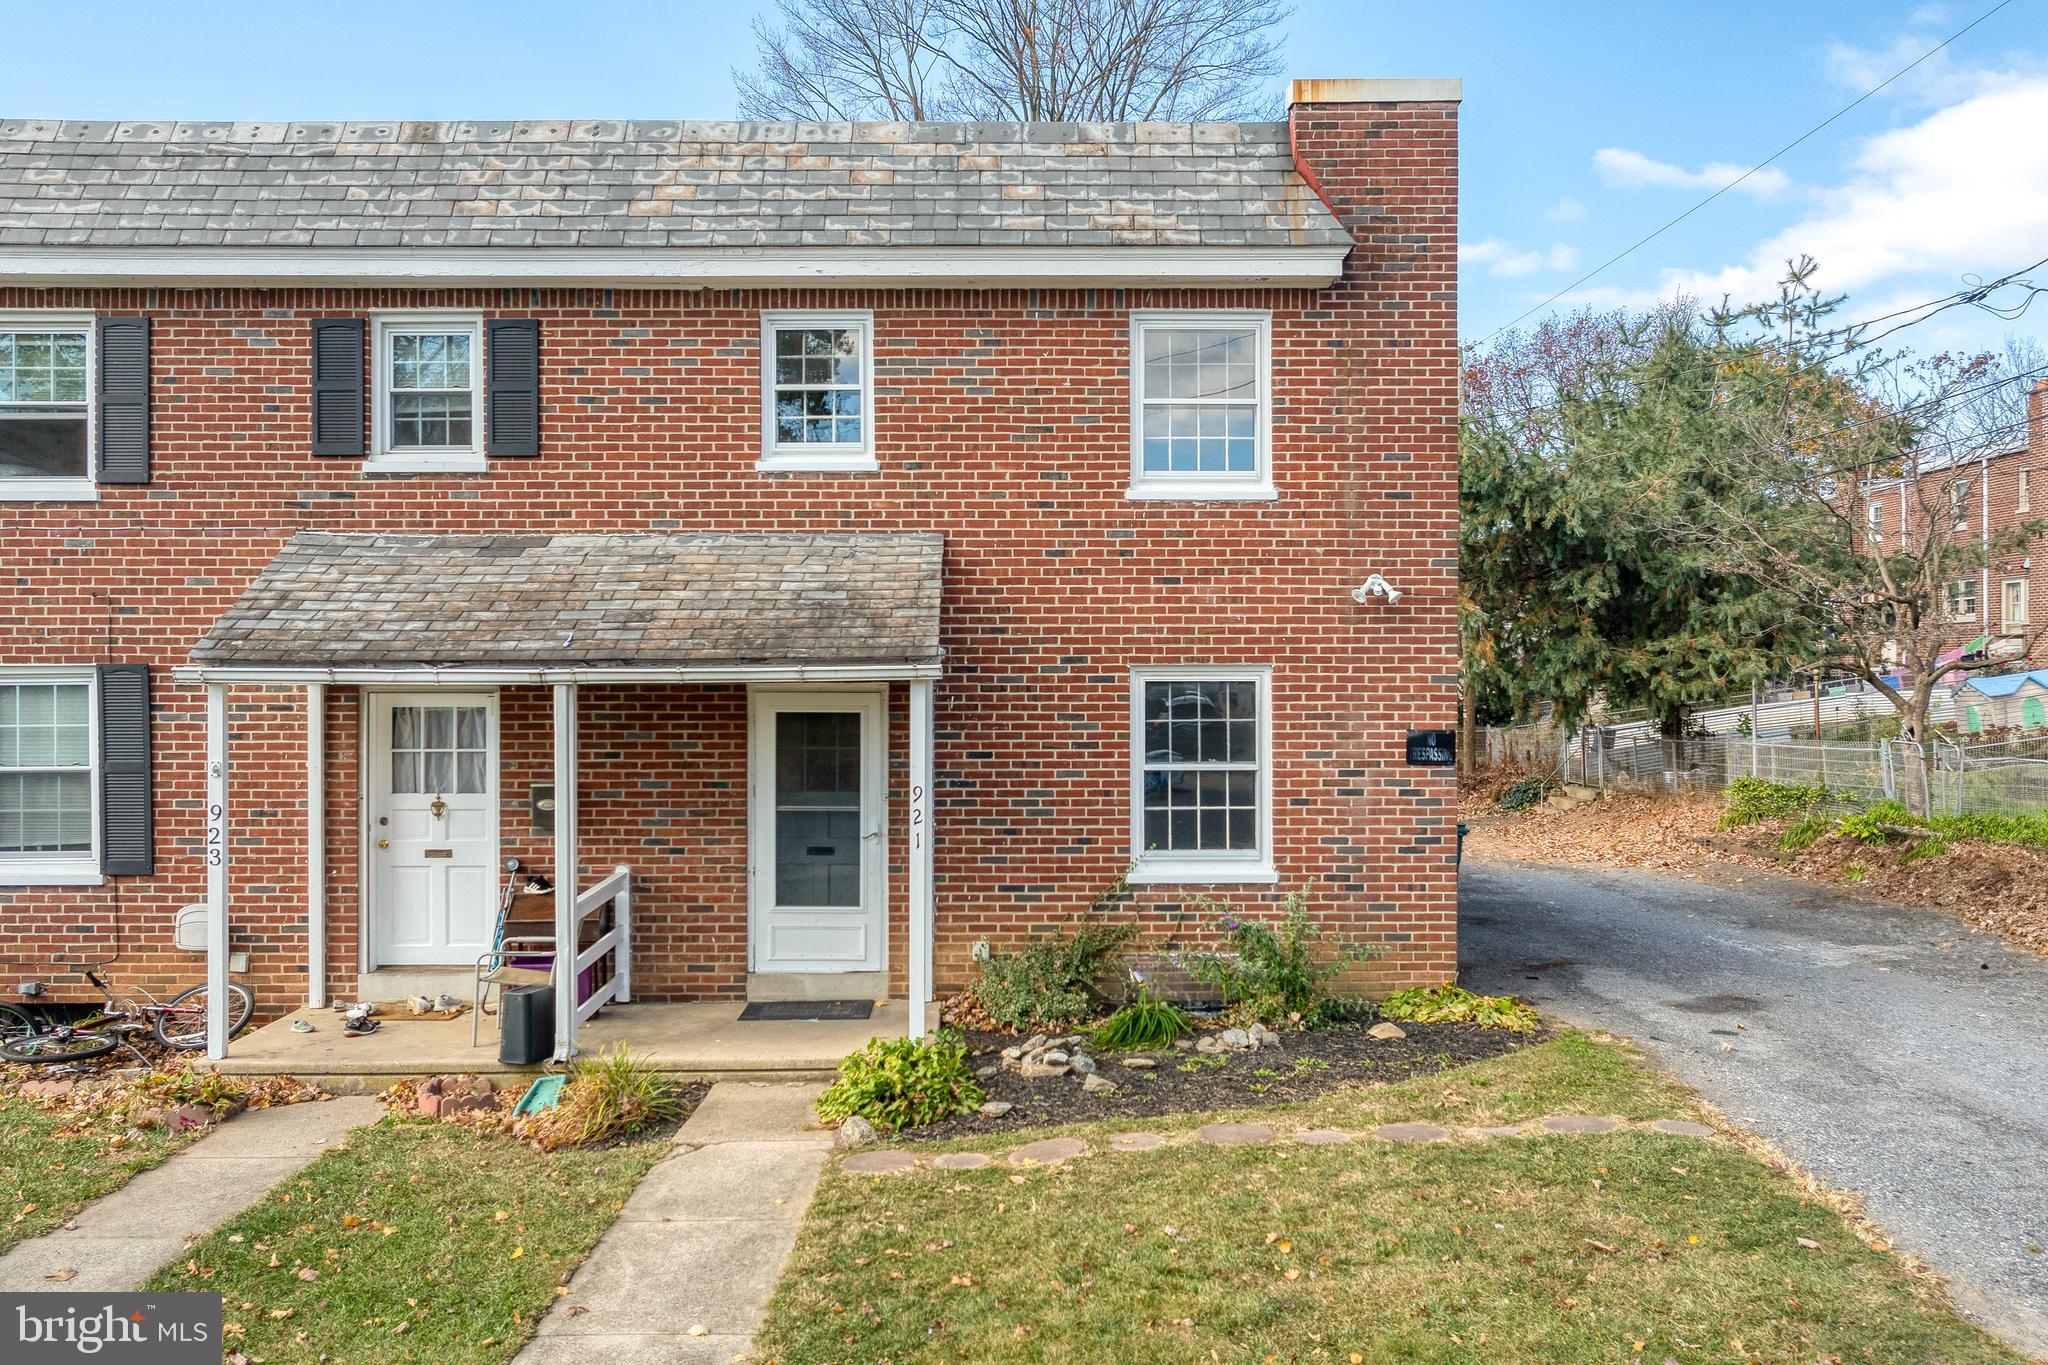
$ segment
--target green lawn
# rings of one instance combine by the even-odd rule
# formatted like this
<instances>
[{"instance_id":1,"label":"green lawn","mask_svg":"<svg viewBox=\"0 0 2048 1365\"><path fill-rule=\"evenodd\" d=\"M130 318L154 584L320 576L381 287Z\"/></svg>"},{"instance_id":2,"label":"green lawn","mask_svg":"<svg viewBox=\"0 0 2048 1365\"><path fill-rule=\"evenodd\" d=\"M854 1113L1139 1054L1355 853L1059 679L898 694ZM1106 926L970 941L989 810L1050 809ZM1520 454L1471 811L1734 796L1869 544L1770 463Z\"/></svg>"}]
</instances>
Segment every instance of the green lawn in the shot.
<instances>
[{"instance_id":1,"label":"green lawn","mask_svg":"<svg viewBox=\"0 0 2048 1365\"><path fill-rule=\"evenodd\" d=\"M124 1128L105 1121L46 1111L38 1105L0 1091L0 1196L10 1201L0 1222L0 1254L23 1240L44 1234L61 1224L87 1202L111 1192L196 1138L197 1133L174 1134L159 1126L128 1139Z\"/></svg>"},{"instance_id":2,"label":"green lawn","mask_svg":"<svg viewBox=\"0 0 2048 1365\"><path fill-rule=\"evenodd\" d=\"M2020 1359L1947 1311L1928 1286L1855 1238L1842 1218L1730 1144L1628 1131L1602 1136L1518 1137L1435 1145L1188 1147L1124 1156L1099 1151L1060 1168L849 1177L829 1169L756 1347L762 1358L798 1365L829 1361L1115 1362L1800 1360L1988 1362ZM1624 1050L1569 1035L1489 1062L1376 1090L1347 1091L1256 1116L1286 1127L1328 1124L1356 1130L1399 1119L1502 1125L1560 1111L1629 1117L1698 1117L1687 1093L1650 1075ZM949 1145L986 1151L1015 1144L1014 1139ZM1111 1130L1089 1124L1066 1131L1088 1139ZM1147 1124L1168 1133L1200 1120Z\"/></svg>"},{"instance_id":3,"label":"green lawn","mask_svg":"<svg viewBox=\"0 0 2048 1365\"><path fill-rule=\"evenodd\" d=\"M265 1362L502 1362L511 1358L646 1171L668 1148L662 1137L605 1149L543 1154L501 1137L454 1125L387 1121L362 1129L152 1277L150 1289L219 1291L225 1297L228 1345Z\"/></svg>"}]
</instances>

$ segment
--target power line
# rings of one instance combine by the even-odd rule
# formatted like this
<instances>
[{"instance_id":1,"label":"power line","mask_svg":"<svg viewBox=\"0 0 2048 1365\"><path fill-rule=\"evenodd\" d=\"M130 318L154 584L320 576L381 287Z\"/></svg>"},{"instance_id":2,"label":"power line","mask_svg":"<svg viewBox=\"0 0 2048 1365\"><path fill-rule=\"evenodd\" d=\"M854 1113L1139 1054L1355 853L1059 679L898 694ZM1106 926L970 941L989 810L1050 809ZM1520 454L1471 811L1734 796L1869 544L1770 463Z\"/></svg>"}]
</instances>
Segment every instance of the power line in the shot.
<instances>
[{"instance_id":1,"label":"power line","mask_svg":"<svg viewBox=\"0 0 2048 1365\"><path fill-rule=\"evenodd\" d=\"M1897 71L1732 180L1552 295L1496 329L1474 345L1483 346L1495 337L1569 294L1738 186L1887 88L1914 69L2010 5L2014 0L1999 0L1990 9Z\"/></svg>"}]
</instances>

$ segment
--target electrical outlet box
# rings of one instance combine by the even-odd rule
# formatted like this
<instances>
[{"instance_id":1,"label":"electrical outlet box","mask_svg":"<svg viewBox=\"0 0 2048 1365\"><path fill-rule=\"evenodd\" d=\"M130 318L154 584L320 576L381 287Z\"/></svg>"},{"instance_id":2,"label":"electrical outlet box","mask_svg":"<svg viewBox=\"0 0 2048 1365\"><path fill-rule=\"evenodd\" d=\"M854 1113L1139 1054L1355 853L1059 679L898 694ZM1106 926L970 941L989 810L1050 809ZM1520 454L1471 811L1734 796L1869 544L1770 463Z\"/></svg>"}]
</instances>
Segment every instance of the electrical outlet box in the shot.
<instances>
[{"instance_id":1,"label":"electrical outlet box","mask_svg":"<svg viewBox=\"0 0 2048 1365\"><path fill-rule=\"evenodd\" d=\"M233 973L246 973L249 969L250 962L248 952L230 952L229 957L229 970Z\"/></svg>"}]
</instances>

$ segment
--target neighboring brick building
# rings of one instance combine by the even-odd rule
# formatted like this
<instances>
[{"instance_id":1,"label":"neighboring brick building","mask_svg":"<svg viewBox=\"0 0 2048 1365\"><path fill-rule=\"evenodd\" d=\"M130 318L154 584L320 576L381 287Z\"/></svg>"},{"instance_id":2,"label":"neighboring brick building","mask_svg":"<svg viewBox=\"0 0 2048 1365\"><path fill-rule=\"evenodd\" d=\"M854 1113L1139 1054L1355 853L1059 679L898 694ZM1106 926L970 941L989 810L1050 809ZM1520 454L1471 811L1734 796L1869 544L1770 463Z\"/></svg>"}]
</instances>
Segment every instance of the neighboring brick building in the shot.
<instances>
[{"instance_id":1,"label":"neighboring brick building","mask_svg":"<svg viewBox=\"0 0 2048 1365\"><path fill-rule=\"evenodd\" d=\"M1454 725L1457 664L1456 82L1301 83L1286 124L1117 126L653 124L199 125L0 122L0 528L10 608L0 644L0 940L16 977L113 958L123 979L164 987L234 966L266 1012L461 969L488 945L506 857L580 887L630 866L633 994L678 999L812 992L926 996L970 981L973 952L1074 923L1127 866L1150 943L1213 942L1198 894L1266 910L1299 891L1336 935L1381 946L1360 987L1441 981L1455 973L1455 791L1451 770L1406 762L1406 730ZM178 910L205 902L212 956L173 946ZM1376 571L1400 600L1351 596Z\"/></svg>"},{"instance_id":2,"label":"neighboring brick building","mask_svg":"<svg viewBox=\"0 0 2048 1365\"><path fill-rule=\"evenodd\" d=\"M1945 517L1954 536L1987 546L2028 523L2048 520L2048 406L2048 381L2041 381L2028 392L2026 433L2011 445L1929 469L1915 477L1884 479L1865 486L1867 534L1880 546L1885 539L1906 534L1930 517ZM1951 586L1950 608L1958 623L1979 625L1993 657L2011 657L2014 670L2023 669L2028 640L2039 637L2043 611L2048 611L2048 532L2039 532L2015 550L1990 555L1984 565L1962 576Z\"/></svg>"}]
</instances>

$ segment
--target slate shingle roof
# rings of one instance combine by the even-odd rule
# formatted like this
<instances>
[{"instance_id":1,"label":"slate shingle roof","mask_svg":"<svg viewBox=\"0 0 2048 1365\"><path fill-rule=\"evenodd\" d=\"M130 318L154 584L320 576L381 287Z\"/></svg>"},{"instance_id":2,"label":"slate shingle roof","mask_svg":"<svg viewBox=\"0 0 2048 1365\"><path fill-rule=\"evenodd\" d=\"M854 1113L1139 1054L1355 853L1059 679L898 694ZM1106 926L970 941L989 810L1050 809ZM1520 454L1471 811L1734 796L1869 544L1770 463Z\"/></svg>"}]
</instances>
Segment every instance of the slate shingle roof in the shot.
<instances>
[{"instance_id":1,"label":"slate shingle roof","mask_svg":"<svg viewBox=\"0 0 2048 1365\"><path fill-rule=\"evenodd\" d=\"M656 122L260 123L72 122L0 119L0 246L366 246L795 247L1033 245L1348 246L1351 240L1292 165L1285 123L1027 124Z\"/></svg>"},{"instance_id":2,"label":"slate shingle roof","mask_svg":"<svg viewBox=\"0 0 2048 1365\"><path fill-rule=\"evenodd\" d=\"M943 538L937 534L739 535L379 536L307 532L295 535L191 653L196 664L328 667L404 665L711 665L768 663L930 663L940 659L938 634Z\"/></svg>"}]
</instances>

